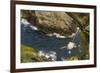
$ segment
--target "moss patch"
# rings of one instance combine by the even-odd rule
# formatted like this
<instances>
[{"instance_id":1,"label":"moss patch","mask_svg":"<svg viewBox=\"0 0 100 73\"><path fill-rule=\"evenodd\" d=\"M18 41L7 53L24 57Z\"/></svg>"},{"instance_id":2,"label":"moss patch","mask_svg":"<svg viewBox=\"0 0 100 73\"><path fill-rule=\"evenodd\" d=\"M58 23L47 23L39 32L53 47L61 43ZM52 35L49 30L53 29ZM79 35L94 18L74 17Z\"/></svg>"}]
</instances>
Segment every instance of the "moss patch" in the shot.
<instances>
[{"instance_id":1,"label":"moss patch","mask_svg":"<svg viewBox=\"0 0 100 73\"><path fill-rule=\"evenodd\" d=\"M22 63L33 62L39 62L50 61L44 56L40 56L38 52L39 51L34 48L32 48L28 46L22 44L21 47L21 61Z\"/></svg>"}]
</instances>

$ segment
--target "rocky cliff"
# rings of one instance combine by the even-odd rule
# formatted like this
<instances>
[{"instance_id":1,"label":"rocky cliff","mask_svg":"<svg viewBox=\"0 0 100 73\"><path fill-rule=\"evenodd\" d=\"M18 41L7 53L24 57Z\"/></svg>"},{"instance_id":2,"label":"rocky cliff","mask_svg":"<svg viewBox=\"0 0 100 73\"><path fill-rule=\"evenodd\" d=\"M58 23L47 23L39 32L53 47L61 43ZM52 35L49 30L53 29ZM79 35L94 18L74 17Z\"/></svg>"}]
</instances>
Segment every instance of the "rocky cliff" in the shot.
<instances>
[{"instance_id":1,"label":"rocky cliff","mask_svg":"<svg viewBox=\"0 0 100 73\"><path fill-rule=\"evenodd\" d=\"M27 19L31 24L37 27L42 31L49 34L55 33L65 36L71 35L71 34L76 32L76 28L77 26L72 17L70 17L67 13L63 12L60 12L56 11L58 12L48 11L29 11L25 10L27 11L23 10L25 11L21 11L21 17L23 17Z\"/></svg>"}]
</instances>

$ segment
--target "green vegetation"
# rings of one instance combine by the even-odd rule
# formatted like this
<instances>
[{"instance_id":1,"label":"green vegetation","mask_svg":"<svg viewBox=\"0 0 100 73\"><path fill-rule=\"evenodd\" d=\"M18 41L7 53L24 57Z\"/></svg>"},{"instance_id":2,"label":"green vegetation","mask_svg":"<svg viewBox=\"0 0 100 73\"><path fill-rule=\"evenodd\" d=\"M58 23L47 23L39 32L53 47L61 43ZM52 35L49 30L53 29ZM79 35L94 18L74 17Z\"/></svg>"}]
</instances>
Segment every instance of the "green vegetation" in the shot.
<instances>
[{"instance_id":1,"label":"green vegetation","mask_svg":"<svg viewBox=\"0 0 100 73\"><path fill-rule=\"evenodd\" d=\"M80 34L81 38L80 49L80 54L79 52L80 58L81 60L84 56L85 59L89 59L89 34L88 34L85 32L81 32Z\"/></svg>"},{"instance_id":2,"label":"green vegetation","mask_svg":"<svg viewBox=\"0 0 100 73\"><path fill-rule=\"evenodd\" d=\"M80 28L80 51L74 56L70 56L65 59L70 60L78 60L89 59L89 52L90 54L89 49L90 49L89 46L89 35L90 37L89 32L90 32L89 29L90 26L88 25L90 24L89 21L89 13L77 13L73 12L75 13L71 12L73 13L69 12L66 12L66 14L67 14L75 20L73 21L72 22L77 25L74 25ZM32 48L23 44L21 46L21 62L25 62L23 63L30 62L38 62L51 61L49 60L44 56L39 55L38 49L37 51L35 48ZM56 24L58 25L54 26L51 27L51 23L52 25L54 20L53 21L51 17L52 22L50 21L49 23L50 18L44 14L43 13L44 17L43 15L40 19L37 19L39 20L41 19L44 23L44 20L48 20L45 22L46 24L46 25L42 24L41 25L39 24L38 27L42 29L41 30L45 32L46 30L49 34L52 30L52 32L58 32L58 29L61 28L62 30L59 31L59 33L64 35L65 33L66 35L65 29L62 29L62 28L67 25L64 25L65 21L64 23L65 20L68 21L64 18L61 19L63 20L61 26L63 24L64 26L62 27L60 27L60 25ZM24 18L28 20L29 21L33 22L33 24L35 23L40 23L36 21L36 17L38 17L35 13L37 12L35 11L31 11L31 12L27 10L22 10L21 13L22 18ZM54 16L55 20L56 18L55 23L57 22L58 23L57 19L59 18ZM70 23L68 22L70 26L67 26L72 28L71 29L72 30L73 30ZM48 25L47 25L47 21L48 21ZM57 27L56 29L55 31L55 27ZM66 30L70 29L71 28L69 28ZM61 17L63 16L58 16ZM45 27L45 31L44 29ZM63 32L61 31L63 30ZM39 16L39 13L38 14ZM61 21L60 22L61 24Z\"/></svg>"},{"instance_id":3,"label":"green vegetation","mask_svg":"<svg viewBox=\"0 0 100 73\"><path fill-rule=\"evenodd\" d=\"M36 62L49 61L45 56L41 56L39 55L37 50L34 48L32 48L22 44L21 47L21 62L23 63L32 62Z\"/></svg>"},{"instance_id":4,"label":"green vegetation","mask_svg":"<svg viewBox=\"0 0 100 73\"><path fill-rule=\"evenodd\" d=\"M75 60L78 60L78 57L76 56L71 56L67 58L67 60L71 61Z\"/></svg>"},{"instance_id":5,"label":"green vegetation","mask_svg":"<svg viewBox=\"0 0 100 73\"><path fill-rule=\"evenodd\" d=\"M38 53L38 51L37 50L32 48L25 45L21 45L21 62L31 62L32 60L33 55L37 55Z\"/></svg>"},{"instance_id":6,"label":"green vegetation","mask_svg":"<svg viewBox=\"0 0 100 73\"><path fill-rule=\"evenodd\" d=\"M85 59L89 59L89 48L90 50L89 45L89 31L90 33L89 28L89 14L87 13L68 13L75 21L75 22L79 24L77 25L80 29L81 30L80 35L80 45L79 49L80 47L80 52L78 53L77 54L75 57L78 57L79 60ZM73 57L72 56L72 58L73 58Z\"/></svg>"}]
</instances>

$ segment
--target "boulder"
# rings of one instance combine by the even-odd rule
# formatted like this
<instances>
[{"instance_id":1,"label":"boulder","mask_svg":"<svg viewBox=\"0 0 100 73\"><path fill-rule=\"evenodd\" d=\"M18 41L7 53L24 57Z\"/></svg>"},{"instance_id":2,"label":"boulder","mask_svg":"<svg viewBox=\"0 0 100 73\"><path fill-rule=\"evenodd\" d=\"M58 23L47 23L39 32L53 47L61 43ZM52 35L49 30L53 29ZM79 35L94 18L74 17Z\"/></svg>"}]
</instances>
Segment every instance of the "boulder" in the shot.
<instances>
[{"instance_id":1,"label":"boulder","mask_svg":"<svg viewBox=\"0 0 100 73\"><path fill-rule=\"evenodd\" d=\"M67 36L71 35L71 34L76 32L76 29L77 27L73 19L73 18L70 17L67 13L59 11L30 11L29 13L27 10L25 14L23 10L22 13L23 11L22 15L25 15L25 19L27 16L28 21L33 25L37 27L38 27L38 29L48 34L51 34L55 33L59 34L63 36Z\"/></svg>"}]
</instances>

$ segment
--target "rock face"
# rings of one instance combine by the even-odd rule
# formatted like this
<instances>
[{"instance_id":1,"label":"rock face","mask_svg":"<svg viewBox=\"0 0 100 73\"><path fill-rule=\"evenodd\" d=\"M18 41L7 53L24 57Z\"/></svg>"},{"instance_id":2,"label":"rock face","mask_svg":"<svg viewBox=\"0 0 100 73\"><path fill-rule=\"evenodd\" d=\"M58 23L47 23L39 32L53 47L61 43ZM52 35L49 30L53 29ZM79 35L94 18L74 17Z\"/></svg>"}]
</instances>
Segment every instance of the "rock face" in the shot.
<instances>
[{"instance_id":1,"label":"rock face","mask_svg":"<svg viewBox=\"0 0 100 73\"><path fill-rule=\"evenodd\" d=\"M31 12L28 11L24 12L26 11L22 11L22 18L24 14L24 17L28 19L29 22L33 25L37 27L42 31L49 34L55 33L65 36L71 35L71 34L76 32L76 25L74 21L67 13L63 12L60 12L56 11L58 12L48 11L29 11Z\"/></svg>"}]
</instances>

